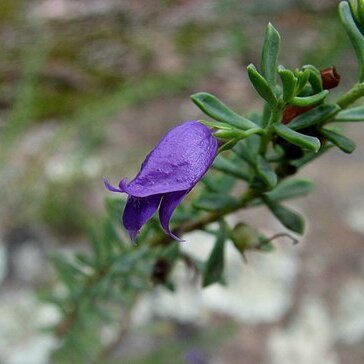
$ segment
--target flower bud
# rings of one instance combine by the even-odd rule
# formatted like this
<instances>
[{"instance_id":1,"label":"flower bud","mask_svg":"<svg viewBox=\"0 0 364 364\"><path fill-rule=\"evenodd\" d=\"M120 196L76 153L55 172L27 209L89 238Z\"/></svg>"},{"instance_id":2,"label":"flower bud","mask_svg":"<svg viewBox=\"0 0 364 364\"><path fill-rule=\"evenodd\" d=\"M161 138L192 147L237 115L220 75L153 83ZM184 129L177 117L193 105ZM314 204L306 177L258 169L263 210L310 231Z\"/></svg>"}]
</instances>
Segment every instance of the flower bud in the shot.
<instances>
[{"instance_id":1,"label":"flower bud","mask_svg":"<svg viewBox=\"0 0 364 364\"><path fill-rule=\"evenodd\" d=\"M284 124L288 124L291 120L300 115L312 109L313 109L314 106L304 106L306 107L299 106L289 105L284 109L283 113L282 122Z\"/></svg>"},{"instance_id":2,"label":"flower bud","mask_svg":"<svg viewBox=\"0 0 364 364\"><path fill-rule=\"evenodd\" d=\"M331 66L320 71L322 80L323 88L327 90L337 87L340 81L340 76L336 71L335 67Z\"/></svg>"},{"instance_id":3,"label":"flower bud","mask_svg":"<svg viewBox=\"0 0 364 364\"><path fill-rule=\"evenodd\" d=\"M154 283L159 284L165 283L171 269L171 265L169 261L167 259L163 258L158 258L153 267L151 278Z\"/></svg>"}]
</instances>

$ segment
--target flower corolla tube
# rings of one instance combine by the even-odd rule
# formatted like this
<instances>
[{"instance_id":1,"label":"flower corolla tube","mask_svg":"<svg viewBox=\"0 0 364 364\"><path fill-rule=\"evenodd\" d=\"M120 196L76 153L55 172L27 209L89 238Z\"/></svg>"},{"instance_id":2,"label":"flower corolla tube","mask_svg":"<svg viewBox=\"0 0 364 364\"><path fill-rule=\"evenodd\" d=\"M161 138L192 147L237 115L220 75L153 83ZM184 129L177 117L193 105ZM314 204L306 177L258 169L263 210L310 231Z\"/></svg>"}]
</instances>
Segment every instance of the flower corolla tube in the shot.
<instances>
[{"instance_id":1,"label":"flower corolla tube","mask_svg":"<svg viewBox=\"0 0 364 364\"><path fill-rule=\"evenodd\" d=\"M197 121L187 121L169 131L146 157L137 176L130 182L123 178L117 187L112 186L105 177L104 181L106 188L113 192L126 193L128 196L122 219L124 227L128 230L130 237L134 241L143 225L150 219L159 207L159 217L162 228L173 239L181 241L170 229L169 224L172 214L181 201L202 178L213 162L217 154L218 144L210 129Z\"/></svg>"}]
</instances>

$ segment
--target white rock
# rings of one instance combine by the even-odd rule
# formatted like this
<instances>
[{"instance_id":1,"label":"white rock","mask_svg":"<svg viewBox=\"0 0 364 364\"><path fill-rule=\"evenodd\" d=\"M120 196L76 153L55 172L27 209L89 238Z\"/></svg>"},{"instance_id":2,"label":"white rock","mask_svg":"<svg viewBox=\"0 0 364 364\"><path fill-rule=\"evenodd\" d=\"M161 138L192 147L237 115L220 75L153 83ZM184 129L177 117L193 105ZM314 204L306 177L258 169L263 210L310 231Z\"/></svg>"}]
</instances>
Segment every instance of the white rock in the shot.
<instances>
[{"instance_id":1,"label":"white rock","mask_svg":"<svg viewBox=\"0 0 364 364\"><path fill-rule=\"evenodd\" d=\"M14 263L14 273L16 278L29 283L33 283L40 280L44 278L44 274L46 266L45 258L38 243L32 241L28 241L18 247L13 257Z\"/></svg>"},{"instance_id":2,"label":"white rock","mask_svg":"<svg viewBox=\"0 0 364 364\"><path fill-rule=\"evenodd\" d=\"M59 314L55 307L47 304L40 304L34 293L29 290L19 290L3 293L0 299L0 361L9 364L47 364L51 350L55 348L57 341L53 336L40 332L40 328L55 324L59 318Z\"/></svg>"},{"instance_id":3,"label":"white rock","mask_svg":"<svg viewBox=\"0 0 364 364\"><path fill-rule=\"evenodd\" d=\"M297 254L293 254L289 250L277 249L273 254L253 253L248 255L248 264L243 263L240 255L231 244L228 244L226 251L226 274L227 286L213 285L202 292L204 303L205 306L214 311L220 312L244 322L254 323L278 321L292 304L292 298L291 289L295 279L298 269L298 259Z\"/></svg>"},{"instance_id":4,"label":"white rock","mask_svg":"<svg viewBox=\"0 0 364 364\"><path fill-rule=\"evenodd\" d=\"M232 317L243 322L254 323L278 321L290 306L292 301L291 289L299 267L298 250L285 245L272 254L254 253L248 255L248 264L244 263L240 255L229 242L226 246L225 276L227 281L226 287L216 284L206 289L201 289L200 282L193 282L191 271L187 272L183 264L178 264L174 272L176 287L176 292L172 293L162 288L148 296L151 301L150 308L154 315L199 323L205 322L211 313L218 312ZM181 243L182 250L194 257L205 260L209 255L214 243L214 238L209 234L201 232L195 232L184 236L187 242Z\"/></svg>"},{"instance_id":5,"label":"white rock","mask_svg":"<svg viewBox=\"0 0 364 364\"><path fill-rule=\"evenodd\" d=\"M364 200L359 200L356 205L352 206L351 208L346 214L345 220L348 225L349 226L354 230L362 234L364 234Z\"/></svg>"},{"instance_id":6,"label":"white rock","mask_svg":"<svg viewBox=\"0 0 364 364\"><path fill-rule=\"evenodd\" d=\"M336 354L333 350L334 338L333 329L329 315L323 303L317 298L310 297L304 300L298 314L289 325L287 328L274 330L268 340L268 349L272 364L311 364L315 363L326 364L338 364L339 362Z\"/></svg>"},{"instance_id":7,"label":"white rock","mask_svg":"<svg viewBox=\"0 0 364 364\"><path fill-rule=\"evenodd\" d=\"M335 331L339 340L347 344L355 344L360 342L364 337L364 281L361 279L355 279L353 278L344 284L338 291L338 304L336 324L336 329Z\"/></svg>"}]
</instances>

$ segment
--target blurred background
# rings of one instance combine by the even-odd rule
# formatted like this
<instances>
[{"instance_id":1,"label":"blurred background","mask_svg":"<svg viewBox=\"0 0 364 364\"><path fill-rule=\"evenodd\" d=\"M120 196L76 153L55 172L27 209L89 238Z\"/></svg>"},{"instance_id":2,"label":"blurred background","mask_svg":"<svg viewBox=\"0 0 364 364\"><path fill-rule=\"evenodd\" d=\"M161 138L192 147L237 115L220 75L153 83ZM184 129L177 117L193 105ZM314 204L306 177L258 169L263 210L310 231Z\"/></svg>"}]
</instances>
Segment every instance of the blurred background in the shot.
<instances>
[{"instance_id":1,"label":"blurred background","mask_svg":"<svg viewBox=\"0 0 364 364\"><path fill-rule=\"evenodd\" d=\"M106 175L114 182L134 175L146 153L168 129L185 120L201 118L202 114L189 100L189 95L200 90L215 94L230 106L245 114L262 106L249 81L244 67L251 62L258 64L266 23L270 20L282 35L280 63L291 69L310 62L319 68L335 65L343 80L333 94L341 94L357 80L357 68L354 54L337 17L337 1L279 0L151 0L0 0L0 197L0 364L45 364L51 362L50 353L59 344L53 334L43 329L58 321L59 315L55 308L38 300L42 291L56 282L46 256L56 251L65 254L87 250L87 227L105 213L103 201L107 194L101 178ZM357 150L350 157L335 149L302 171L302 175L313 179L317 187L310 196L291 204L308 218L308 230L297 247L283 241L272 254L249 253L247 265L228 248L227 288L213 286L202 292L187 273L177 269L178 289L175 294L159 289L140 300L130 318L130 328L114 351L112 363L168 363L357 364L364 362L364 127L357 124L346 126L347 134L357 142ZM282 230L281 226L262 210L258 209L230 218L250 221L271 235ZM201 232L187 235L184 249L198 256L206 256L212 244ZM112 333L105 329L102 337L106 342Z\"/></svg>"}]
</instances>

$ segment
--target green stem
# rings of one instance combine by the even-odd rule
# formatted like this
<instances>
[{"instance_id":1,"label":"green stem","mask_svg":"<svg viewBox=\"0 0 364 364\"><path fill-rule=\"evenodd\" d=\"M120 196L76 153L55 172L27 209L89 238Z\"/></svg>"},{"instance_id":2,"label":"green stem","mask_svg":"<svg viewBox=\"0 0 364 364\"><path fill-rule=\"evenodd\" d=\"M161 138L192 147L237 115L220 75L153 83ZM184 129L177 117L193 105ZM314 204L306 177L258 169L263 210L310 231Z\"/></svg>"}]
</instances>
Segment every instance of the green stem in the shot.
<instances>
[{"instance_id":1,"label":"green stem","mask_svg":"<svg viewBox=\"0 0 364 364\"><path fill-rule=\"evenodd\" d=\"M252 189L248 189L243 195L240 199L239 203L224 209L209 213L200 217L200 218L193 220L186 221L185 223L180 225L174 232L177 236L181 236L185 233L196 230L202 229L209 224L217 221L228 214L239 210L247 207L249 203L254 199L258 197L258 192ZM161 246L169 244L170 240L170 236L164 235L163 236L159 236L150 243L151 246Z\"/></svg>"},{"instance_id":2,"label":"green stem","mask_svg":"<svg viewBox=\"0 0 364 364\"><path fill-rule=\"evenodd\" d=\"M338 99L336 103L343 109L347 108L350 105L360 98L364 96L364 83L356 83L352 89L351 89L341 97Z\"/></svg>"},{"instance_id":3,"label":"green stem","mask_svg":"<svg viewBox=\"0 0 364 364\"><path fill-rule=\"evenodd\" d=\"M266 154L269 143L271 140L273 131L273 127L272 126L278 122L280 120L282 112L282 108L281 107L277 107L273 109L272 108L271 113L267 125L265 129L266 130L266 134L261 136L261 145L260 143L259 153L264 156Z\"/></svg>"}]
</instances>

